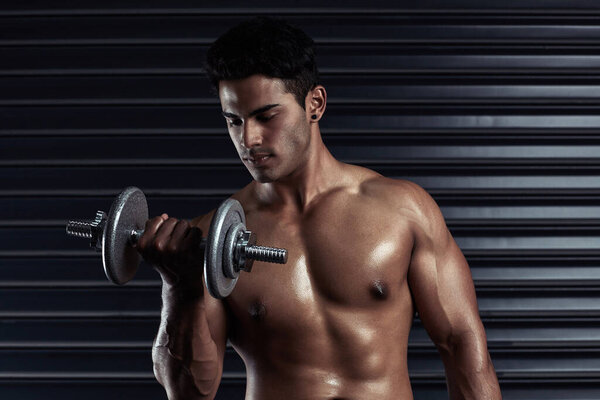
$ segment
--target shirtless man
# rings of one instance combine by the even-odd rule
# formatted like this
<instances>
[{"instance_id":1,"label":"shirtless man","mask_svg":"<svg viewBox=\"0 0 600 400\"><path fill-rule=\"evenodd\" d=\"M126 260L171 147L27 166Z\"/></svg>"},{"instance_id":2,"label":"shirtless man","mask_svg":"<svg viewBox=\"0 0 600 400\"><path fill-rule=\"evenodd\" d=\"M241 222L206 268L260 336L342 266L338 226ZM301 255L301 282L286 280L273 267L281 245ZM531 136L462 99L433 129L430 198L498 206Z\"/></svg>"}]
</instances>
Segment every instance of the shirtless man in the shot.
<instances>
[{"instance_id":1,"label":"shirtless man","mask_svg":"<svg viewBox=\"0 0 600 400\"><path fill-rule=\"evenodd\" d=\"M501 399L500 389L487 348L485 332L478 314L475 291L467 262L448 230L438 206L423 188L409 181L387 178L369 169L343 163L332 157L322 140L318 123L325 113L327 96L325 88L319 84L311 39L301 31L280 21L258 18L243 23L216 40L207 56L207 71L217 89L230 137L253 181L232 196L243 204L249 229L257 233L260 243L288 249L288 262L284 266L256 262L252 272L243 274L230 297L218 301L206 293L202 277L202 252L197 249L201 235L207 232L214 210L189 222L162 215L149 220L138 247L145 259L157 267L163 281L161 325L153 347L154 373L171 399L212 399L216 395L222 374L227 338L244 361L247 372L246 399L258 400L303 399L413 399L407 366L407 342L415 310L438 349L445 367L449 392L451 399Z\"/></svg>"}]
</instances>

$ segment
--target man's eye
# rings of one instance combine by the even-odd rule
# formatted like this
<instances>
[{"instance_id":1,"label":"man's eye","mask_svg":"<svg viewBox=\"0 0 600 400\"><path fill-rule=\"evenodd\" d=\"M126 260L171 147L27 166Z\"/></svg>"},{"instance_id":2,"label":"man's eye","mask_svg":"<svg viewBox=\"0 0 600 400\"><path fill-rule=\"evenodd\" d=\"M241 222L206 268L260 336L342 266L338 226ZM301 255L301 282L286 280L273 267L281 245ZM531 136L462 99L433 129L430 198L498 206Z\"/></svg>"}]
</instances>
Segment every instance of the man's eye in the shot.
<instances>
[{"instance_id":1,"label":"man's eye","mask_svg":"<svg viewBox=\"0 0 600 400\"><path fill-rule=\"evenodd\" d=\"M256 117L256 120L260 122L266 122L272 119L273 117L274 116L269 116L269 117L262 115L260 115Z\"/></svg>"},{"instance_id":2,"label":"man's eye","mask_svg":"<svg viewBox=\"0 0 600 400\"><path fill-rule=\"evenodd\" d=\"M236 120L228 121L228 125L232 127L235 126L240 126L242 123L242 121L238 119L239 120Z\"/></svg>"}]
</instances>

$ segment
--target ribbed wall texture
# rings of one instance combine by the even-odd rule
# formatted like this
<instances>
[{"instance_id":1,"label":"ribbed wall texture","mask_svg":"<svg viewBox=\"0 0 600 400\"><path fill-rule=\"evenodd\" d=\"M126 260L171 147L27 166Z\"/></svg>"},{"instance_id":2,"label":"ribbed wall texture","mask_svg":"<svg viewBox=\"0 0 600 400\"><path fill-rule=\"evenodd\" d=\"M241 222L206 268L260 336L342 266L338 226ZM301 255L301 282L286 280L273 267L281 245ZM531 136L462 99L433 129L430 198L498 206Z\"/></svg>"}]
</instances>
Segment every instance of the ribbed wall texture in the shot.
<instances>
[{"instance_id":1,"label":"ribbed wall texture","mask_svg":"<svg viewBox=\"0 0 600 400\"><path fill-rule=\"evenodd\" d=\"M338 159L369 167L387 176L413 180L427 189L440 204L448 225L471 265L490 348L505 399L600 399L600 35L600 4L596 1L378 1L226 2L200 2L179 0L82 2L66 0L1 3L0 13L0 399L163 399L166 395L153 378L150 349L159 319L160 299L158 277L146 267L127 287L112 287L104 277L99 257L83 241L66 237L63 226L68 218L92 218L98 208L107 211L115 195L126 186L137 185L148 195L151 215L164 212L187 219L207 211L250 180L228 138L217 99L211 93L200 66L208 45L228 27L252 14L281 15L304 29L318 42L318 59L330 101L321 125L325 142ZM409 364L416 399L447 399L442 363L417 319L410 339ZM245 387L243 362L230 348L218 399L242 399Z\"/></svg>"}]
</instances>

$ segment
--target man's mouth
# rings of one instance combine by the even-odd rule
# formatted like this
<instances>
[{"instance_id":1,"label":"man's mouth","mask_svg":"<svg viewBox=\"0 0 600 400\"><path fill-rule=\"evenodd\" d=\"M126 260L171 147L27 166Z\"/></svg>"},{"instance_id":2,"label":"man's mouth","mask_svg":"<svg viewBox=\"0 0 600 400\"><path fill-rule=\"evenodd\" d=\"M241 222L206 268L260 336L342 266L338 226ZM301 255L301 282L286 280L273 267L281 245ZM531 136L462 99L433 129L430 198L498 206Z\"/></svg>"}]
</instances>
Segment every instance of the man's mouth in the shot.
<instances>
[{"instance_id":1,"label":"man's mouth","mask_svg":"<svg viewBox=\"0 0 600 400\"><path fill-rule=\"evenodd\" d=\"M271 154L257 154L252 157L248 157L247 160L252 164L256 165L260 165L267 161L267 160L271 158Z\"/></svg>"}]
</instances>

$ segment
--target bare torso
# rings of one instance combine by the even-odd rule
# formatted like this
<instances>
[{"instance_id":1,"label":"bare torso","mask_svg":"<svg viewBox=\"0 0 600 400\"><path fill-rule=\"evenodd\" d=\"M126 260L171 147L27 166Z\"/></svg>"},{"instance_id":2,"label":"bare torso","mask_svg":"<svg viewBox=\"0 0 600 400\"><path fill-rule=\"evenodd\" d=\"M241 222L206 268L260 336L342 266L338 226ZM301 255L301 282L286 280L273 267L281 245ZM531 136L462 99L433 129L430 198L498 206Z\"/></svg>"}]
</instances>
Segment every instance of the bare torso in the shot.
<instances>
[{"instance_id":1,"label":"bare torso","mask_svg":"<svg viewBox=\"0 0 600 400\"><path fill-rule=\"evenodd\" d=\"M320 194L304 212L260 203L254 194L253 183L233 196L241 202L246 213L246 226L258 235L259 244L288 248L288 261L286 265L256 263L251 273L244 273L232 294L225 300L230 319L229 340L244 361L247 369L247 399L412 399L407 367L407 340L414 313L414 307L406 276L413 246L411 208L402 206L411 198L408 188L404 199L401 181L393 181L361 167L345 166L346 177L335 190Z\"/></svg>"}]
</instances>

